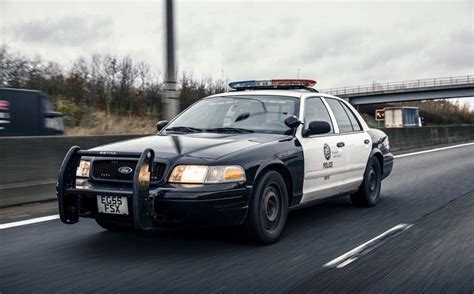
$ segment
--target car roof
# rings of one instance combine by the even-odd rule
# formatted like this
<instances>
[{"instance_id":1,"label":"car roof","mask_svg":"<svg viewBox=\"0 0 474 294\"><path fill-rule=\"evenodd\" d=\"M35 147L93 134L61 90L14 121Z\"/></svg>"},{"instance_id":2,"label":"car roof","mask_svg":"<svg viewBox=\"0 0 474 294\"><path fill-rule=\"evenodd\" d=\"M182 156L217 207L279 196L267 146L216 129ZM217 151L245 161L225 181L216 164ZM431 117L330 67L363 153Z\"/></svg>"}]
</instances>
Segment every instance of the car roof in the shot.
<instances>
[{"instance_id":1,"label":"car roof","mask_svg":"<svg viewBox=\"0 0 474 294\"><path fill-rule=\"evenodd\" d=\"M21 92L38 93L43 93L42 91L29 89L14 88L10 88L0 87L0 91L6 91L17 92Z\"/></svg>"}]
</instances>

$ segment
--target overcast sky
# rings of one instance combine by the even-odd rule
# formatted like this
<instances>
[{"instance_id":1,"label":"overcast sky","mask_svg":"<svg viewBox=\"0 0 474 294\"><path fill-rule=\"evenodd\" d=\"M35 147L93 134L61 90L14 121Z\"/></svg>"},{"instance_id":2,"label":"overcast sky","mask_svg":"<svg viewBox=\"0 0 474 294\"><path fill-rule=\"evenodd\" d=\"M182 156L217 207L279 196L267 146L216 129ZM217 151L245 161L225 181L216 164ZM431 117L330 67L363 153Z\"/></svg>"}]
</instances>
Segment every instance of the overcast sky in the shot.
<instances>
[{"instance_id":1,"label":"overcast sky","mask_svg":"<svg viewBox=\"0 0 474 294\"><path fill-rule=\"evenodd\" d=\"M195 77L227 78L231 80L296 77L299 68L301 77L317 79L319 88L326 88L379 82L474 74L474 1L289 1L192 1L176 0L177 56L178 70L192 72ZM77 57L97 52L131 56L136 60L143 60L150 64L159 72L163 72L164 1L44 1L0 0L0 39L12 49L30 55L40 54L42 57L68 65Z\"/></svg>"}]
</instances>

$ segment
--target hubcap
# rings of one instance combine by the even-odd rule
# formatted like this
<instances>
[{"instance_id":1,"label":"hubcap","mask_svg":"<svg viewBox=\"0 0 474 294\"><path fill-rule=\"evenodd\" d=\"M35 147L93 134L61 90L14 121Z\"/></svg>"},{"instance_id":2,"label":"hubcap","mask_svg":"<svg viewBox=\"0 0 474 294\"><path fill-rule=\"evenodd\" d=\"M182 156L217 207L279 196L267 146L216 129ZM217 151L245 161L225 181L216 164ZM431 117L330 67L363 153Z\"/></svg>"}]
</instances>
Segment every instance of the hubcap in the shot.
<instances>
[{"instance_id":1,"label":"hubcap","mask_svg":"<svg viewBox=\"0 0 474 294\"><path fill-rule=\"evenodd\" d=\"M267 218L269 221L273 221L276 219L278 212L278 206L276 197L272 192L269 196L267 203L266 214Z\"/></svg>"},{"instance_id":2,"label":"hubcap","mask_svg":"<svg viewBox=\"0 0 474 294\"><path fill-rule=\"evenodd\" d=\"M278 220L280 216L280 208L281 204L276 187L270 186L265 189L262 201L262 214L265 226L265 228L271 230L275 228L278 224Z\"/></svg>"},{"instance_id":3,"label":"hubcap","mask_svg":"<svg viewBox=\"0 0 474 294\"><path fill-rule=\"evenodd\" d=\"M375 197L377 195L377 191L378 181L377 174L373 167L372 167L369 172L368 177L368 184L369 192L371 197Z\"/></svg>"}]
</instances>

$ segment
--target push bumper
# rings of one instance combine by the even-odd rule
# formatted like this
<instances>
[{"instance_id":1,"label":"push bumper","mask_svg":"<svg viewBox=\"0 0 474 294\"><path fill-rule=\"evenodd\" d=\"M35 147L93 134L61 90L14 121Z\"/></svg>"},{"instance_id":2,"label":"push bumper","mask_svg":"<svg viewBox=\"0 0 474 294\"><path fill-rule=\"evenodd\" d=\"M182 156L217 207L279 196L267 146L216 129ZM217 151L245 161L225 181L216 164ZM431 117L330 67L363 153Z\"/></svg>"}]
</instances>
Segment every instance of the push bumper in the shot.
<instances>
[{"instance_id":1,"label":"push bumper","mask_svg":"<svg viewBox=\"0 0 474 294\"><path fill-rule=\"evenodd\" d=\"M64 223L69 224L73 224L79 221L80 211L83 197L100 195L107 196L116 196L127 197L131 209L132 223L135 228L144 230L152 228L153 224L152 211L150 208L153 202L149 195L150 176L153 168L154 152L152 149L146 149L142 152L119 152L97 151L83 151L79 146L74 146L70 148L63 161L60 168L56 189L58 200L60 220ZM99 188L86 189L77 186L76 171L82 156L91 157L97 156L101 157L116 158L125 157L138 159L133 178L133 183L131 187L127 189L114 190Z\"/></svg>"}]
</instances>

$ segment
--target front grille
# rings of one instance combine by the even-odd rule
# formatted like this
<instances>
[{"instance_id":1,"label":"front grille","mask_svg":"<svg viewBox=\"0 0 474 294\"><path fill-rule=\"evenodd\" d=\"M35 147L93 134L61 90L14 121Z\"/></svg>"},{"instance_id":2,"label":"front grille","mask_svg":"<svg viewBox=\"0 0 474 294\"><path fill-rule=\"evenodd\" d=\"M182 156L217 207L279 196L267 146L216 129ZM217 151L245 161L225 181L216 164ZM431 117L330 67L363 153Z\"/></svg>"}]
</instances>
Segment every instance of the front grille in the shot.
<instances>
[{"instance_id":1,"label":"front grille","mask_svg":"<svg viewBox=\"0 0 474 294\"><path fill-rule=\"evenodd\" d=\"M93 161L92 166L92 178L98 180L121 181L133 182L133 178L135 169L136 168L137 160L107 160L99 159ZM166 165L158 162L154 162L154 166L153 171L151 175L151 182L157 182L161 180L164 174L165 169ZM132 170L128 173L123 173L119 172L119 169L126 170L126 166Z\"/></svg>"}]
</instances>

